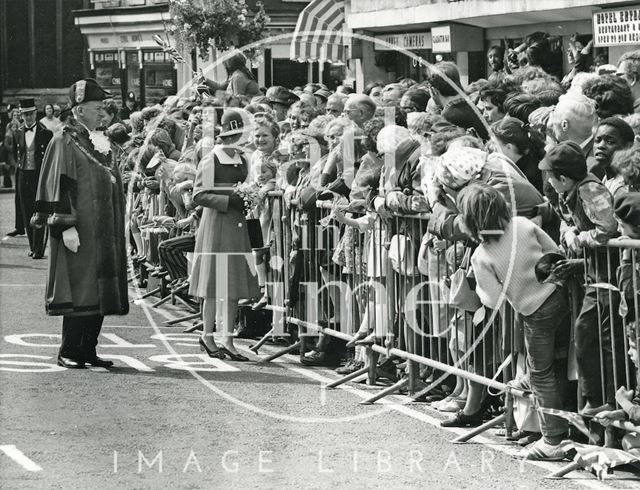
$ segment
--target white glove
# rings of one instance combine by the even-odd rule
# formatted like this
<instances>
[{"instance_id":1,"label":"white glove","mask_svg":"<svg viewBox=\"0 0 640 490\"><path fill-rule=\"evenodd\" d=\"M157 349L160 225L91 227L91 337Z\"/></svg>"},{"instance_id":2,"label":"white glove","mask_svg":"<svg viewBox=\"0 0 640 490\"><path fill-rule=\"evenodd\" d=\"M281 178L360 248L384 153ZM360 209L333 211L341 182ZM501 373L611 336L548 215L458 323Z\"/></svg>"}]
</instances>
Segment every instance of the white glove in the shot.
<instances>
[{"instance_id":1,"label":"white glove","mask_svg":"<svg viewBox=\"0 0 640 490\"><path fill-rule=\"evenodd\" d=\"M79 236L76 228L73 227L63 231L62 235L64 246L69 250L74 253L76 253L80 245Z\"/></svg>"}]
</instances>

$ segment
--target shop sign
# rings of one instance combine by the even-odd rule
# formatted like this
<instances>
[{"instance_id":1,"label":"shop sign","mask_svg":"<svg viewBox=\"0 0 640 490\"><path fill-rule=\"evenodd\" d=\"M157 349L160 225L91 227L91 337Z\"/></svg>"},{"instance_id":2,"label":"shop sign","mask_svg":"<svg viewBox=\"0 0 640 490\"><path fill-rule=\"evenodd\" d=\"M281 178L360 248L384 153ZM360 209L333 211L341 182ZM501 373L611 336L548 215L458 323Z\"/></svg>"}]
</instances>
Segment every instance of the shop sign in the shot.
<instances>
[{"instance_id":1,"label":"shop sign","mask_svg":"<svg viewBox=\"0 0 640 490\"><path fill-rule=\"evenodd\" d=\"M431 49L432 45L431 38L431 33L406 33L402 34L375 35L375 39L392 45L392 47L378 43L374 44L374 49L383 51L383 50L406 49L412 50L425 49Z\"/></svg>"},{"instance_id":2,"label":"shop sign","mask_svg":"<svg viewBox=\"0 0 640 490\"><path fill-rule=\"evenodd\" d=\"M449 53L452 51L451 36L451 26L447 25L448 26L443 26L433 27L431 30L432 45L432 49L433 53Z\"/></svg>"},{"instance_id":3,"label":"shop sign","mask_svg":"<svg viewBox=\"0 0 640 490\"><path fill-rule=\"evenodd\" d=\"M593 27L595 46L599 47L608 46L615 46L640 44L640 6L619 9L593 12Z\"/></svg>"}]
</instances>

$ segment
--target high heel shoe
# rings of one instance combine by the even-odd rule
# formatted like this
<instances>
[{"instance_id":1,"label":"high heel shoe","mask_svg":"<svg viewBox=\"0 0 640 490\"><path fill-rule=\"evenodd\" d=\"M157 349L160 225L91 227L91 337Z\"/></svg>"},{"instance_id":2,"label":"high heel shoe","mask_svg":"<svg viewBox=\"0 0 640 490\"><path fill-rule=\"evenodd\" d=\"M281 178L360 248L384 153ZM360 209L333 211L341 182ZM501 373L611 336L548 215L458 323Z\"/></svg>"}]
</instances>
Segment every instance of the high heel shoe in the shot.
<instances>
[{"instance_id":1,"label":"high heel shoe","mask_svg":"<svg viewBox=\"0 0 640 490\"><path fill-rule=\"evenodd\" d=\"M211 350L206 344L202 338L200 336L199 341L199 343L201 350L206 352L209 357L213 358L222 359L220 360L225 359L225 354L222 347L219 347L215 350Z\"/></svg>"},{"instance_id":2,"label":"high heel shoe","mask_svg":"<svg viewBox=\"0 0 640 490\"><path fill-rule=\"evenodd\" d=\"M225 347L221 345L220 344L219 349L223 354L228 356L232 361L246 362L250 359L238 353L235 353L231 351Z\"/></svg>"}]
</instances>

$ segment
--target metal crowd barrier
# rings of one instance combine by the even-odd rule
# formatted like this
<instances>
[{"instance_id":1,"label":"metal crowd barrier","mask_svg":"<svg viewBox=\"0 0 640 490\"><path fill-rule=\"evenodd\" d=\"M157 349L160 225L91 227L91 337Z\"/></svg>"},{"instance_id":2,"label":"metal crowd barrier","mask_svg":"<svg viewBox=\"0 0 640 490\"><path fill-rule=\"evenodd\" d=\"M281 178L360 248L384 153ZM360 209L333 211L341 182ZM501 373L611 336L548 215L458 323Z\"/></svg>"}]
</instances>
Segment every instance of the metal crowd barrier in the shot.
<instances>
[{"instance_id":1,"label":"metal crowd barrier","mask_svg":"<svg viewBox=\"0 0 640 490\"><path fill-rule=\"evenodd\" d=\"M372 403L401 389L406 391L415 399L428 392L443 379L453 376L485 386L493 395L505 395L505 413L456 440L461 443L497 424L506 423L508 434L513 428L512 412L513 396L533 399L530 387L517 381L524 375L526 354L522 322L508 305L497 311L463 311L446 300L450 278L464 261L464 243L426 241L428 215L403 216L395 213L391 219L369 216L366 226L345 226L330 217L335 206L329 202L317 202L316 209L302 210L295 199L288 204L280 193L271 193L273 216L272 253L281 258L279 267L272 268L270 283L280 283L283 301L269 307L281 314L281 321L297 339L289 347L263 360L271 360L298 349L301 358L314 347L310 343L318 334L349 342L362 326L372 340L365 345L367 366L330 384L332 388L349 381L367 378L369 383L376 382L376 361L381 356L400 358L406 361L405 377L362 403ZM629 357L628 329L635 329L636 338L640 338L639 314L640 240L612 240L605 246L584 252L584 272L569 286L572 312L570 337L559 357L567 378L562 384L574 409L582 404L575 345L576 321L586 294L593 297L597 331L597 346L590 349L599 359L602 399L607 400L606 386L634 388L639 385L638 374ZM626 285L629 298L621 301L618 267L623 262L633 271ZM421 368L431 370L431 382L420 390L417 385ZM350 212L346 216L363 221L364 213ZM614 424L624 430L639 430L631 424Z\"/></svg>"}]
</instances>

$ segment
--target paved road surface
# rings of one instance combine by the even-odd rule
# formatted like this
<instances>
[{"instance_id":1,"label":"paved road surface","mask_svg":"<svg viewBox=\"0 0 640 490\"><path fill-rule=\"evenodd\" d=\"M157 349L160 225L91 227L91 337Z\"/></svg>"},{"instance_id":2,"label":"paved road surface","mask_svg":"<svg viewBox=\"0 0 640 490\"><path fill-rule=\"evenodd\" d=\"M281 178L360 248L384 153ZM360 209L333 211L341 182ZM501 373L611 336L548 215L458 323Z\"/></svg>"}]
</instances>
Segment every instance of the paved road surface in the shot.
<instances>
[{"instance_id":1,"label":"paved road surface","mask_svg":"<svg viewBox=\"0 0 640 490\"><path fill-rule=\"evenodd\" d=\"M182 328L163 327L162 322L181 312L169 309L158 311L135 305L127 317L108 317L101 338L100 354L115 360L116 369L66 370L55 366L61 319L47 317L42 309L47 260L36 261L27 257L26 237L0 241L0 476L3 488L75 488L388 488L494 488L609 488L582 471L561 482L543 479L546 474L560 465L522 463L513 457L516 449L489 435L470 445L454 445L449 442L455 433L438 428L439 414L422 405L403 406L401 397L392 397L384 404L362 406L357 403L375 389L355 384L331 392L320 387L336 377L330 370L302 368L293 356L271 364L257 362L237 363L209 360L201 355L194 335L181 334ZM13 229L13 194L0 195L0 236ZM628 474L616 474L611 484L616 488L632 488L639 482L630 480Z\"/></svg>"}]
</instances>

